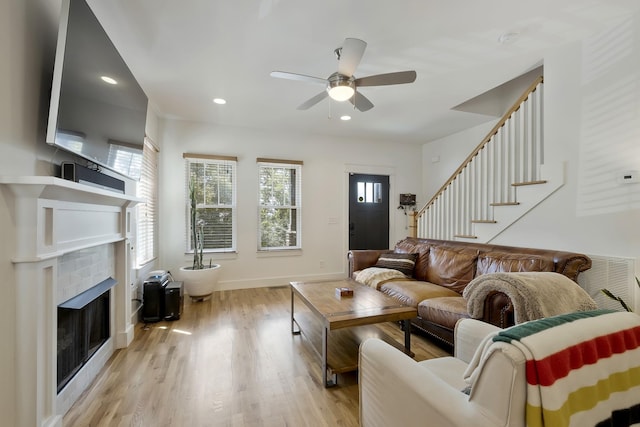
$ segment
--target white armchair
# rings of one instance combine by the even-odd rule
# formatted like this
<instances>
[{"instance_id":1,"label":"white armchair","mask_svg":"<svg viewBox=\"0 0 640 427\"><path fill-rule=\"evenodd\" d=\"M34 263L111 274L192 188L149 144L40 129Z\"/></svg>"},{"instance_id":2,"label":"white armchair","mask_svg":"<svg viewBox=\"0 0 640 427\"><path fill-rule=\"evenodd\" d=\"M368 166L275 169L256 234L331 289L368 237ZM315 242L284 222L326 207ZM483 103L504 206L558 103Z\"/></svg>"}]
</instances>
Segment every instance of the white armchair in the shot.
<instances>
[{"instance_id":1,"label":"white armchair","mask_svg":"<svg viewBox=\"0 0 640 427\"><path fill-rule=\"evenodd\" d=\"M484 427L505 427L524 426L526 418L531 425L562 426L576 425L585 426L606 425L625 426L640 425L640 316L631 312L594 311L569 313L528 322L502 330L488 324L469 319L459 320L455 330L455 356L417 362L380 340L370 339L361 344L359 374L361 427L385 426ZM472 385L468 396L464 391L467 387L466 376Z\"/></svg>"},{"instance_id":2,"label":"white armchair","mask_svg":"<svg viewBox=\"0 0 640 427\"><path fill-rule=\"evenodd\" d=\"M436 427L459 426L525 426L524 410L526 401L525 360L521 353L512 351L506 346L504 351L496 352L487 360L469 396L462 391L467 387L463 375L477 348L486 335L501 330L487 323L471 319L463 319L457 323L455 331L455 357L444 357L417 362L382 341L375 339L366 340L361 346L359 372L360 402L360 425L364 427L387 426L432 426Z\"/></svg>"}]
</instances>

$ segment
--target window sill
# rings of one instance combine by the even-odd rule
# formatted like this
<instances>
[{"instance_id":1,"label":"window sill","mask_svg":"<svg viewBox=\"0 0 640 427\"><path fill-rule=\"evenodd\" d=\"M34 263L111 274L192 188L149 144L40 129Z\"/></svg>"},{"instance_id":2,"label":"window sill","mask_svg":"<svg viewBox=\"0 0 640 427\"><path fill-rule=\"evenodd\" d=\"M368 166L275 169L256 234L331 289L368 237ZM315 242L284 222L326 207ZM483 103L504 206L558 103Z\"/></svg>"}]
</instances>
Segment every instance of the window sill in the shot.
<instances>
[{"instance_id":1,"label":"window sill","mask_svg":"<svg viewBox=\"0 0 640 427\"><path fill-rule=\"evenodd\" d=\"M133 270L140 271L145 269L152 264L156 262L157 258L158 257L154 257L150 259L145 261L142 263L134 267Z\"/></svg>"},{"instance_id":2,"label":"window sill","mask_svg":"<svg viewBox=\"0 0 640 427\"><path fill-rule=\"evenodd\" d=\"M277 250L262 250L257 251L257 258L281 257L302 256L303 254L302 249L279 249Z\"/></svg>"}]
</instances>

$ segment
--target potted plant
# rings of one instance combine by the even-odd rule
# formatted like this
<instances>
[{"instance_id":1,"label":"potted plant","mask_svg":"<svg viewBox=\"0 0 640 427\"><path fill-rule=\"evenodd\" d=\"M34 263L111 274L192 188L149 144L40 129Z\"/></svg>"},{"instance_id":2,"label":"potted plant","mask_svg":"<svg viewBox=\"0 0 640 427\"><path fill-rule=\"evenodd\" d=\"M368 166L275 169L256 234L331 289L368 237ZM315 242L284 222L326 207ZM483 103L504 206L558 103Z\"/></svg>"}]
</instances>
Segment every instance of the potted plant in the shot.
<instances>
[{"instance_id":1,"label":"potted plant","mask_svg":"<svg viewBox=\"0 0 640 427\"><path fill-rule=\"evenodd\" d=\"M194 300L202 301L213 293L217 284L220 266L219 264L212 264L211 259L206 267L203 262L204 238L204 232L205 220L197 218L197 204L195 184L191 181L189 187L190 210L191 230L191 237L193 244L193 262L191 266L185 266L180 268L180 274L185 287L185 292Z\"/></svg>"},{"instance_id":2,"label":"potted plant","mask_svg":"<svg viewBox=\"0 0 640 427\"><path fill-rule=\"evenodd\" d=\"M620 297L615 295L607 289L605 288L600 290L602 291L601 292L609 298L618 302L619 302L623 309L627 311L627 312L631 312L633 311L625 301ZM636 276L635 281L638 286L640 289L640 281Z\"/></svg>"}]
</instances>

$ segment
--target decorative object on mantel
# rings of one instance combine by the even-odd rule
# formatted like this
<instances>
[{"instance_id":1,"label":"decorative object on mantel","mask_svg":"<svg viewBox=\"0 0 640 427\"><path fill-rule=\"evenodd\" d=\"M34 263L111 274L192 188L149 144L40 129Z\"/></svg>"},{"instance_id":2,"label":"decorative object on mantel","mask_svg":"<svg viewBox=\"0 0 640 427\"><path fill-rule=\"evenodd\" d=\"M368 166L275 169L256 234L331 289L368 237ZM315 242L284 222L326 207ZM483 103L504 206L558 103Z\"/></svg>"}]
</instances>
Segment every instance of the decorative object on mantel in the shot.
<instances>
[{"instance_id":1,"label":"decorative object on mantel","mask_svg":"<svg viewBox=\"0 0 640 427\"><path fill-rule=\"evenodd\" d=\"M204 220L197 218L197 202L195 192L195 186L192 181L189 186L190 209L191 229L191 237L194 247L194 254L192 266L185 266L180 268L180 275L185 287L185 290L192 300L202 301L210 296L214 291L218 281L219 270L221 266L218 264L212 264L210 259L208 266L205 266L203 262L204 236Z\"/></svg>"}]
</instances>

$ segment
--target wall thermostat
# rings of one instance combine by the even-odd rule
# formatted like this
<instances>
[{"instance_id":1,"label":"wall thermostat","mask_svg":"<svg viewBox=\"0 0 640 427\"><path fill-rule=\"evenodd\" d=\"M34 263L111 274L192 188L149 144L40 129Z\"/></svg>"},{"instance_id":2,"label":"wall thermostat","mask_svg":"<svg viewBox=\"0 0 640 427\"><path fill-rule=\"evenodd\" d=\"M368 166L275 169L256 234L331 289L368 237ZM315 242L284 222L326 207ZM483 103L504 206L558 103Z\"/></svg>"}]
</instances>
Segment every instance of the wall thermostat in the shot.
<instances>
[{"instance_id":1,"label":"wall thermostat","mask_svg":"<svg viewBox=\"0 0 640 427\"><path fill-rule=\"evenodd\" d=\"M627 183L639 183L640 181L640 171L636 170L628 170L620 173L617 180L620 183L626 184Z\"/></svg>"}]
</instances>

